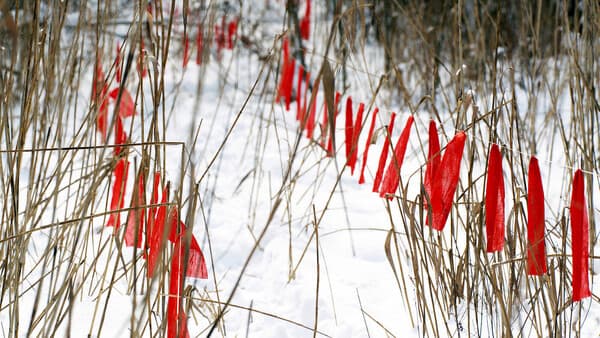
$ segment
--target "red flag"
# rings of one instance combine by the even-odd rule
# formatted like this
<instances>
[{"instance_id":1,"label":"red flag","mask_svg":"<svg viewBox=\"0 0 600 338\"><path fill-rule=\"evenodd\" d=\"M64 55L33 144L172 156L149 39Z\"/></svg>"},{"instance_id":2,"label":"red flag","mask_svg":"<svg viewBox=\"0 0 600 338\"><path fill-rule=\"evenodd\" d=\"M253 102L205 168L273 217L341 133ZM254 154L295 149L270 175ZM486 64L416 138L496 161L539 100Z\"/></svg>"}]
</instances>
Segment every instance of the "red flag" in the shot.
<instances>
[{"instance_id":1,"label":"red flag","mask_svg":"<svg viewBox=\"0 0 600 338\"><path fill-rule=\"evenodd\" d=\"M286 111L289 111L289 106L290 106L293 83L293 79L295 67L295 59L290 59L289 44L289 40L284 36L282 50L283 56L280 81L278 89L277 100L278 102L283 97L285 100L286 107Z\"/></svg>"},{"instance_id":2,"label":"red flag","mask_svg":"<svg viewBox=\"0 0 600 338\"><path fill-rule=\"evenodd\" d=\"M183 60L183 66L184 70L186 68L190 58L189 49L189 39L187 35L188 34L184 34L184 41Z\"/></svg>"},{"instance_id":3,"label":"red flag","mask_svg":"<svg viewBox=\"0 0 600 338\"><path fill-rule=\"evenodd\" d=\"M306 8L304 17L301 19L300 24L300 35L302 39L307 40L310 38L310 22L311 4L311 0L307 0L306 4Z\"/></svg>"},{"instance_id":4,"label":"red flag","mask_svg":"<svg viewBox=\"0 0 600 338\"><path fill-rule=\"evenodd\" d=\"M303 130L306 126L306 121L308 109L311 107L307 107L308 101L308 93L310 76L310 72L306 72L304 80L305 84L305 88L303 96L302 101L303 102L299 119L301 129Z\"/></svg>"},{"instance_id":5,"label":"red flag","mask_svg":"<svg viewBox=\"0 0 600 338\"><path fill-rule=\"evenodd\" d=\"M190 277L203 279L207 279L208 275L204 256L196 239L193 235L190 244L190 249L188 259L188 265L186 273L186 277ZM183 230L186 226L181 223Z\"/></svg>"},{"instance_id":6,"label":"red flag","mask_svg":"<svg viewBox=\"0 0 600 338\"><path fill-rule=\"evenodd\" d=\"M297 121L302 121L304 116L304 112L302 110L302 86L304 74L304 67L300 64L298 68L299 68L298 72L297 87L296 103L297 107L296 118Z\"/></svg>"},{"instance_id":7,"label":"red flag","mask_svg":"<svg viewBox=\"0 0 600 338\"><path fill-rule=\"evenodd\" d=\"M141 171L138 178L137 197L132 197L131 208L139 208L138 210L133 209L128 212L126 232L124 237L126 246L130 247L135 245L138 248L142 248L141 247L145 217L145 213L144 209L140 207L146 204L145 197L144 176ZM137 242L136 239L136 232L137 234Z\"/></svg>"},{"instance_id":8,"label":"red flag","mask_svg":"<svg viewBox=\"0 0 600 338\"><path fill-rule=\"evenodd\" d=\"M280 80L278 88L277 97L278 102L285 94L285 83L288 65L290 63L289 56L289 41L286 35L282 42L282 54L281 69Z\"/></svg>"},{"instance_id":9,"label":"red flag","mask_svg":"<svg viewBox=\"0 0 600 338\"><path fill-rule=\"evenodd\" d=\"M153 182L153 187L150 204L151 203L153 205L158 203L159 193L159 188L161 179L161 175L159 171L154 173ZM154 222L156 216L156 212L158 208L159 207L150 207L148 213L148 220Z\"/></svg>"},{"instance_id":10,"label":"red flag","mask_svg":"<svg viewBox=\"0 0 600 338\"><path fill-rule=\"evenodd\" d=\"M393 130L394 122L396 114L392 111L390 122L387 129L387 134L386 134L381 154L379 159L378 168L376 174L372 191L375 192L379 192L379 189L387 160L390 145L390 141Z\"/></svg>"},{"instance_id":11,"label":"red flag","mask_svg":"<svg viewBox=\"0 0 600 338\"><path fill-rule=\"evenodd\" d=\"M112 212L109 216L109 218L106 224L107 227L115 227L115 231L119 229L120 223L120 212L113 212L123 208L124 203L124 196L126 192L126 188L127 178L129 163L126 158L122 158L118 160L113 172L114 178L112 189L112 194L110 206L110 211Z\"/></svg>"},{"instance_id":12,"label":"red flag","mask_svg":"<svg viewBox=\"0 0 600 338\"><path fill-rule=\"evenodd\" d=\"M528 212L527 237L528 237L527 254L527 275L541 275L547 273L544 232L545 221L544 200L544 194L538 162L536 158L532 156L529 164L528 181L528 200L527 198Z\"/></svg>"},{"instance_id":13,"label":"red flag","mask_svg":"<svg viewBox=\"0 0 600 338\"><path fill-rule=\"evenodd\" d=\"M190 247L188 256L187 265L185 276L190 277L204 279L208 278L207 270L205 260L202 252L195 238L192 233L191 238ZM178 213L176 208L172 208L169 218L169 234L168 239L174 244L180 237L184 236L187 229L184 223L179 218Z\"/></svg>"},{"instance_id":14,"label":"red flag","mask_svg":"<svg viewBox=\"0 0 600 338\"><path fill-rule=\"evenodd\" d=\"M351 166L351 150L353 143L354 131L354 127L352 107L352 99L350 95L346 100L345 121L345 140L346 162L346 166Z\"/></svg>"},{"instance_id":15,"label":"red flag","mask_svg":"<svg viewBox=\"0 0 600 338\"><path fill-rule=\"evenodd\" d=\"M573 301L575 302L591 296L588 273L589 265L589 232L588 213L585 198L584 178L581 170L577 170L574 175L572 191L572 196L570 208L572 233L572 260L573 264L572 283Z\"/></svg>"},{"instance_id":16,"label":"red flag","mask_svg":"<svg viewBox=\"0 0 600 338\"><path fill-rule=\"evenodd\" d=\"M432 192L432 183L435 176L439 167L441 160L441 156L439 140L436 125L434 120L430 120L429 129L429 145L427 162L425 175L424 182L424 188L428 198L431 200ZM427 210L428 209L427 200L428 199L424 199L424 209Z\"/></svg>"},{"instance_id":17,"label":"red flag","mask_svg":"<svg viewBox=\"0 0 600 338\"><path fill-rule=\"evenodd\" d=\"M146 255L150 246L150 242L152 237L152 233L154 226L156 218L156 214L159 207L149 207L148 212L146 226L146 239L144 251ZM151 195L150 204L154 205L158 203L159 195L159 189L161 178L160 172L155 172L153 179L153 190L151 191Z\"/></svg>"},{"instance_id":18,"label":"red flag","mask_svg":"<svg viewBox=\"0 0 600 338\"><path fill-rule=\"evenodd\" d=\"M505 191L502 167L502 156L499 148L497 144L493 144L490 151L488 166L488 172L486 185L485 206L486 233L487 235L487 252L493 252L502 250L504 245L505 222L504 224L505 211L504 207L505 203Z\"/></svg>"},{"instance_id":19,"label":"red flag","mask_svg":"<svg viewBox=\"0 0 600 338\"><path fill-rule=\"evenodd\" d=\"M177 240L178 236L184 232L185 230L184 228L180 228L179 217L178 212L176 207L173 207L170 212L168 218L167 227L168 225L168 238L173 244Z\"/></svg>"},{"instance_id":20,"label":"red flag","mask_svg":"<svg viewBox=\"0 0 600 338\"><path fill-rule=\"evenodd\" d=\"M333 115L334 116L334 120L332 121L333 129L334 130L330 130L330 134L331 134L335 132L335 130L336 120L339 113L339 109L338 109L340 101L341 101L341 93L337 92L336 92L334 105L335 111ZM333 156L333 138L329 134L329 140L327 146L327 156L329 157Z\"/></svg>"},{"instance_id":21,"label":"red flag","mask_svg":"<svg viewBox=\"0 0 600 338\"><path fill-rule=\"evenodd\" d=\"M147 269L148 277L152 277L154 274L155 268L162 248L165 222L166 221L167 207L166 205L160 205L158 209L151 233L151 237L149 242L150 248L149 246L148 264ZM162 197L161 204L166 204L168 200L168 190L169 188L167 184L162 192Z\"/></svg>"},{"instance_id":22,"label":"red flag","mask_svg":"<svg viewBox=\"0 0 600 338\"><path fill-rule=\"evenodd\" d=\"M386 197L391 200L393 195L398 188L399 184L400 172L405 154L412 125L414 121L414 117L410 115L394 149L394 155L386 171L380 191L380 197Z\"/></svg>"},{"instance_id":23,"label":"red flag","mask_svg":"<svg viewBox=\"0 0 600 338\"><path fill-rule=\"evenodd\" d=\"M130 94L127 89L123 89L121 96L120 107L119 105L118 112L119 116L123 118L130 117L136 114L134 102ZM112 89L109 93L109 97L115 101L118 97L120 89L119 87Z\"/></svg>"},{"instance_id":24,"label":"red flag","mask_svg":"<svg viewBox=\"0 0 600 338\"><path fill-rule=\"evenodd\" d=\"M287 66L287 69L284 82L285 82L285 92L284 94L286 107L286 111L289 111L290 107L292 91L293 87L293 80L295 69L295 59L291 59Z\"/></svg>"},{"instance_id":25,"label":"red flag","mask_svg":"<svg viewBox=\"0 0 600 338\"><path fill-rule=\"evenodd\" d=\"M353 175L357 160L358 154L358 143L360 134L362 127L362 122L364 110L364 103L361 102L359 105L355 122L353 130L353 134L351 150L351 161L350 165L351 169L351 175Z\"/></svg>"},{"instance_id":26,"label":"red flag","mask_svg":"<svg viewBox=\"0 0 600 338\"><path fill-rule=\"evenodd\" d=\"M184 267L184 250L182 240L182 236L179 236L175 244L172 257L171 266L169 288L169 294L167 304L167 338L189 338L189 333L187 327L187 316L183 308L182 299L182 295L184 288L184 277L183 273Z\"/></svg>"},{"instance_id":27,"label":"red flag","mask_svg":"<svg viewBox=\"0 0 600 338\"><path fill-rule=\"evenodd\" d=\"M108 108L108 99L107 97L108 87L106 83L105 76L100 63L98 60L92 84L92 99L95 104L98 105L98 114L96 120L96 125L99 132L101 132L104 141L106 141L107 136ZM98 92L98 88L101 88L99 94Z\"/></svg>"},{"instance_id":28,"label":"red flag","mask_svg":"<svg viewBox=\"0 0 600 338\"><path fill-rule=\"evenodd\" d=\"M289 41L289 40L287 36L284 36L283 39L282 44L283 62L284 64L288 62L290 58Z\"/></svg>"},{"instance_id":29,"label":"red flag","mask_svg":"<svg viewBox=\"0 0 600 338\"><path fill-rule=\"evenodd\" d=\"M361 171L359 179L359 184L361 184L365 183L364 172L366 165L368 154L369 149L371 142L376 120L376 117L378 112L378 108L375 108L372 117L371 123L368 134L365 146L365 150L363 154L362 165Z\"/></svg>"},{"instance_id":30,"label":"red flag","mask_svg":"<svg viewBox=\"0 0 600 338\"><path fill-rule=\"evenodd\" d=\"M118 114L116 117L115 130L115 134L114 138L115 142L115 146L113 150L115 156L119 155L121 152L121 145L125 144L127 140L127 135L124 129L121 117Z\"/></svg>"},{"instance_id":31,"label":"red flag","mask_svg":"<svg viewBox=\"0 0 600 338\"><path fill-rule=\"evenodd\" d=\"M460 163L462 158L466 136L464 132L458 132L455 136L448 144L440 163L440 166L436 173L432 186L432 194L431 198L432 208L432 220L431 225L433 229L441 231L444 227L452 206L452 203L459 179L460 171Z\"/></svg>"},{"instance_id":32,"label":"red flag","mask_svg":"<svg viewBox=\"0 0 600 338\"><path fill-rule=\"evenodd\" d=\"M233 49L234 43L234 37L236 33L237 29L238 22L237 19L233 19L228 25L228 35L227 39L228 45L228 49Z\"/></svg>"}]
</instances>

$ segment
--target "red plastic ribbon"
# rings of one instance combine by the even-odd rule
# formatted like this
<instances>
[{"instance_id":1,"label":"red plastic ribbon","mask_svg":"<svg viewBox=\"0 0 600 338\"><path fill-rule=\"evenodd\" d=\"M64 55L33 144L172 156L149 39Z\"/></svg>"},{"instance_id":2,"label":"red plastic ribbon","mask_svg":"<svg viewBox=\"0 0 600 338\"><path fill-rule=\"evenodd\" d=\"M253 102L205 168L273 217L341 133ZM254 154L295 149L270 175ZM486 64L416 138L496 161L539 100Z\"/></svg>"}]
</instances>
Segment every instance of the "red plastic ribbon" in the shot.
<instances>
[{"instance_id":1,"label":"red plastic ribbon","mask_svg":"<svg viewBox=\"0 0 600 338\"><path fill-rule=\"evenodd\" d=\"M528 175L528 198L527 202L528 208L528 214L527 235L528 239L527 254L527 275L541 275L547 273L544 232L545 221L544 200L544 194L538 162L535 157L531 157Z\"/></svg>"},{"instance_id":2,"label":"red plastic ribbon","mask_svg":"<svg viewBox=\"0 0 600 338\"><path fill-rule=\"evenodd\" d=\"M365 183L365 179L364 174L365 169L368 156L369 148L372 141L372 138L374 130L376 119L376 117L378 113L378 108L375 108L373 112L373 113L369 130L365 146L365 150L363 154L362 164L361 171L359 179L359 184L361 184Z\"/></svg>"},{"instance_id":3,"label":"red plastic ribbon","mask_svg":"<svg viewBox=\"0 0 600 338\"><path fill-rule=\"evenodd\" d=\"M441 160L439 169L436 171L432 185L431 204L432 202L432 222L430 223L433 229L441 231L444 228L451 209L454 196L458 184L460 173L460 163L462 158L466 136L464 132L458 132L455 136L448 144Z\"/></svg>"},{"instance_id":4,"label":"red plastic ribbon","mask_svg":"<svg viewBox=\"0 0 600 338\"><path fill-rule=\"evenodd\" d=\"M194 237L192 233L191 238L190 247L189 251L185 276L190 277L204 279L208 278L207 270L204 256L195 237ZM174 244L180 237L185 235L187 229L184 223L179 219L177 209L173 208L169 216L169 235L168 239Z\"/></svg>"},{"instance_id":5,"label":"red plastic ribbon","mask_svg":"<svg viewBox=\"0 0 600 338\"><path fill-rule=\"evenodd\" d=\"M298 68L297 90L296 97L296 103L297 107L296 118L297 121L302 121L304 116L304 112L302 110L303 106L302 105L302 86L304 75L304 67L300 64Z\"/></svg>"},{"instance_id":6,"label":"red plastic ribbon","mask_svg":"<svg viewBox=\"0 0 600 338\"><path fill-rule=\"evenodd\" d=\"M505 213L505 191L503 174L502 169L502 157L498 144L493 144L490 150L488 165L488 172L486 185L485 208L486 231L487 239L487 252L491 252L502 251L504 244L505 225L504 221Z\"/></svg>"},{"instance_id":7,"label":"red plastic ribbon","mask_svg":"<svg viewBox=\"0 0 600 338\"><path fill-rule=\"evenodd\" d=\"M182 299L182 294L184 287L184 269L186 277L200 278L205 279L208 277L204 258L195 238L192 236L188 255L187 266L184 265L185 259L184 232L176 237L171 264L169 294L167 305L167 335L169 338L173 337L189 337L187 326L187 316L183 308ZM185 231L185 225L180 221L181 231Z\"/></svg>"},{"instance_id":8,"label":"red plastic ribbon","mask_svg":"<svg viewBox=\"0 0 600 338\"><path fill-rule=\"evenodd\" d=\"M346 102L345 119L345 143L346 165L351 167L351 150L353 143L354 131L354 127L352 107L352 98L353 97L349 96Z\"/></svg>"},{"instance_id":9,"label":"red plastic ribbon","mask_svg":"<svg viewBox=\"0 0 600 338\"><path fill-rule=\"evenodd\" d=\"M154 275L155 267L162 249L164 230L165 223L167 215L167 205L162 205L158 207L158 208L152 229L149 244L148 265L147 269L148 277L152 277ZM162 192L161 204L166 204L168 200L168 186L165 186Z\"/></svg>"},{"instance_id":10,"label":"red plastic ribbon","mask_svg":"<svg viewBox=\"0 0 600 338\"><path fill-rule=\"evenodd\" d=\"M311 4L311 0L307 0L306 4L306 8L304 16L301 20L300 23L300 35L302 39L307 40L310 38L310 22Z\"/></svg>"},{"instance_id":11,"label":"red plastic ribbon","mask_svg":"<svg viewBox=\"0 0 600 338\"><path fill-rule=\"evenodd\" d=\"M189 61L190 57L189 49L190 47L189 36L188 38L187 34L184 34L184 41L183 60L183 67L184 69L187 68L187 65Z\"/></svg>"},{"instance_id":12,"label":"red plastic ribbon","mask_svg":"<svg viewBox=\"0 0 600 338\"><path fill-rule=\"evenodd\" d=\"M146 239L144 249L144 258L146 258L150 247L153 229L156 222L156 216L158 207L149 207L148 212L146 226ZM153 190L151 191L151 195L150 204L154 205L158 203L159 195L159 189L161 178L160 172L155 172L153 179Z\"/></svg>"},{"instance_id":13,"label":"red plastic ribbon","mask_svg":"<svg viewBox=\"0 0 600 338\"><path fill-rule=\"evenodd\" d=\"M414 117L410 115L394 149L394 156L389 164L384 177L380 192L380 197L386 197L391 200L395 192L398 188L399 184L400 173L408 142L412 125L414 121Z\"/></svg>"},{"instance_id":14,"label":"red plastic ribbon","mask_svg":"<svg viewBox=\"0 0 600 338\"><path fill-rule=\"evenodd\" d=\"M286 111L289 111L289 107L290 107L293 79L295 67L295 59L290 58L289 45L289 40L284 36L282 49L283 51L283 57L280 82L278 90L277 102L284 97L286 106Z\"/></svg>"},{"instance_id":15,"label":"red plastic ribbon","mask_svg":"<svg viewBox=\"0 0 600 338\"><path fill-rule=\"evenodd\" d=\"M184 249L182 241L182 236L179 236L175 244L172 257L171 265L169 289L169 294L167 304L167 338L189 338L189 333L187 327L187 316L183 308L182 299L182 295L184 288L184 277L183 273L184 267Z\"/></svg>"},{"instance_id":16,"label":"red plastic ribbon","mask_svg":"<svg viewBox=\"0 0 600 338\"><path fill-rule=\"evenodd\" d=\"M310 72L306 72L304 76L304 80L305 84L304 87L304 91L302 101L302 106L299 120L301 129L304 130L305 127L306 129L306 123L305 119L306 119L308 115L307 114L309 107L307 107L308 99L308 93L310 76Z\"/></svg>"},{"instance_id":17,"label":"red plastic ribbon","mask_svg":"<svg viewBox=\"0 0 600 338\"><path fill-rule=\"evenodd\" d=\"M316 120L316 103L317 99L316 95L315 95L311 103L311 105L308 114L308 119L306 124L307 134L307 138L311 139L313 138ZM319 84L317 83L315 87L313 88L313 92L318 92L318 88ZM307 82L309 77L310 73L307 73ZM306 86L308 89L308 82Z\"/></svg>"},{"instance_id":18,"label":"red plastic ribbon","mask_svg":"<svg viewBox=\"0 0 600 338\"><path fill-rule=\"evenodd\" d=\"M375 176L374 183L372 191L375 192L379 192L379 187L380 187L383 174L387 160L390 145L390 141L393 130L394 122L396 114L392 112L390 121L385 138L381 154L379 159L378 168Z\"/></svg>"},{"instance_id":19,"label":"red plastic ribbon","mask_svg":"<svg viewBox=\"0 0 600 338\"><path fill-rule=\"evenodd\" d=\"M237 19L233 19L228 25L228 29L227 46L229 50L233 49L234 43L234 37L237 31L238 22Z\"/></svg>"},{"instance_id":20,"label":"red plastic ribbon","mask_svg":"<svg viewBox=\"0 0 600 338\"><path fill-rule=\"evenodd\" d=\"M124 196L126 192L126 187L129 164L126 158L122 158L117 161L116 165L113 171L114 179L112 189L112 194L110 206L110 211L112 212L109 216L109 218L106 224L107 227L115 227L115 231L119 229L120 223L120 212L113 212L123 208L124 202Z\"/></svg>"},{"instance_id":21,"label":"red plastic ribbon","mask_svg":"<svg viewBox=\"0 0 600 338\"><path fill-rule=\"evenodd\" d=\"M108 120L108 96L107 98L108 88L105 78L105 75L102 69L100 62L98 61L92 84L92 99L98 107L98 114L96 120L96 125L97 129L101 134L103 138L103 141L106 141L107 136ZM99 93L98 88L101 88Z\"/></svg>"},{"instance_id":22,"label":"red plastic ribbon","mask_svg":"<svg viewBox=\"0 0 600 338\"><path fill-rule=\"evenodd\" d=\"M361 102L359 105L357 115L354 126L353 130L353 134L350 159L351 175L353 175L355 167L357 162L358 152L358 143L362 126L362 122L364 110L364 103Z\"/></svg>"},{"instance_id":23,"label":"red plastic ribbon","mask_svg":"<svg viewBox=\"0 0 600 338\"><path fill-rule=\"evenodd\" d=\"M589 232L588 213L585 198L584 178L581 170L576 170L573 180L572 195L570 208L572 233L572 256L573 266L572 279L573 301L575 302L591 296L588 273L589 265Z\"/></svg>"},{"instance_id":24,"label":"red plastic ribbon","mask_svg":"<svg viewBox=\"0 0 600 338\"><path fill-rule=\"evenodd\" d=\"M441 160L440 145L437 130L436 124L434 120L430 120L429 129L429 145L427 162L425 175L424 182L424 189L428 197L431 201L432 195L432 183L440 165ZM428 208L427 200L425 197L423 204L426 211Z\"/></svg>"},{"instance_id":25,"label":"red plastic ribbon","mask_svg":"<svg viewBox=\"0 0 600 338\"><path fill-rule=\"evenodd\" d=\"M131 95L127 89L123 89L121 96L120 106L118 108L118 112L119 116L123 118L130 117L136 114L135 105L133 99ZM118 97L120 89L119 87L112 89L109 93L109 97L115 101Z\"/></svg>"},{"instance_id":26,"label":"red plastic ribbon","mask_svg":"<svg viewBox=\"0 0 600 338\"><path fill-rule=\"evenodd\" d=\"M115 137L114 135L115 143L114 152L115 156L118 156L121 152L121 145L125 144L127 140L127 135L124 129L121 117L118 115L116 116L115 131Z\"/></svg>"},{"instance_id":27,"label":"red plastic ribbon","mask_svg":"<svg viewBox=\"0 0 600 338\"><path fill-rule=\"evenodd\" d=\"M132 197L131 207L139 209L133 209L128 212L126 232L124 238L126 246L130 247L133 246L140 248L143 241L143 231L145 219L145 210L139 207L146 205L145 197L144 178L144 174L140 172L138 179L137 196ZM136 232L137 234L137 241L136 238Z\"/></svg>"}]
</instances>

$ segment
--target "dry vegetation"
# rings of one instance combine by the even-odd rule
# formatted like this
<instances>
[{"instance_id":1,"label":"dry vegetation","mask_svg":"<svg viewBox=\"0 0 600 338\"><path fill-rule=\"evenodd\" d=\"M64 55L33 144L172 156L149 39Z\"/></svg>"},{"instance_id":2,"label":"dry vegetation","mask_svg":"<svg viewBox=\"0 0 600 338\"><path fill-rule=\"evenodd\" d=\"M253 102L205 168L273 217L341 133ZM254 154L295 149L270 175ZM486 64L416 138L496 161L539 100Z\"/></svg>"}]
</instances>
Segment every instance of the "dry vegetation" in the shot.
<instances>
[{"instance_id":1,"label":"dry vegetation","mask_svg":"<svg viewBox=\"0 0 600 338\"><path fill-rule=\"evenodd\" d=\"M221 155L242 115L256 114L241 158L253 157L254 168L238 183L252 186L247 208L249 228L256 240L232 289L187 287L185 308L202 330L191 335L226 334L227 320L221 320L228 307L270 316L319 333L317 306L313 328L292 319L231 303L238 285L272 223L289 224L291 253L293 219L306 219L304 230L311 235L299 258L290 256L289 280L293 279L307 252L319 247L319 225L348 170L330 163L317 143L307 143L301 134L290 135L278 124L273 90L278 82L280 35L261 35L263 24L286 29L293 42L293 51L316 75L327 59L335 74L335 89L345 93L360 89L369 108L375 101L411 114L424 122L431 118L441 123L443 145L460 129L469 134L463 164L463 173L445 232L430 231L426 225L421 194L409 194L409 186L420 186L424 169L402 175L398 195L377 212L389 213L388 238L383 248L398 285L413 324L421 336L578 336L590 308L600 309L598 294L585 302L571 303L570 229L567 198L574 169L584 169L590 215L590 260L599 260L596 222L599 181L600 111L598 88L600 81L600 4L593 0L547 0L515 1L505 6L494 1L330 0L314 1L314 29L311 43L296 38L302 6L288 0L285 18L272 19L268 5L263 13L248 15L248 4L218 1L189 1L190 12L180 16L170 15L183 4L164 0L149 21L143 0L131 5L123 1L0 1L0 186L3 192L0 234L0 330L8 336L59 336L65 331L76 336L102 334L115 283L127 283L132 302L125 307L130 324L123 336L163 336L170 251L166 245L157 275L145 279L145 262L140 251L125 249L122 232L100 231L109 214L109 188L116 161L110 140L106 145L95 130L99 107L89 95L96 60L103 64L107 80L115 86L114 45L123 42L123 83L128 87L139 111L126 125L129 138L123 154L128 154L135 177L170 171L168 208L177 208L184 221L200 235L211 282L220 284L213 263L209 222L220 166L229 165ZM241 19L234 53L261 60L244 102L228 118L227 130L217 130L219 118L193 114L187 136L174 141L166 136L173 119L181 82L169 74L172 64L181 65L183 31L193 32L202 22L204 46L210 46L223 14ZM525 272L527 175L529 156L541 153L555 194L565 197L547 206L546 241L550 274L531 278ZM483 212L485 165L491 143L502 145L507 196L506 245L502 253L486 254ZM327 170L337 172L337 182L324 196L308 196L310 202L323 199L327 202L295 210L291 196L309 195L314 191L295 191L297 181L307 179L303 172L317 167L313 184L318 185ZM217 108L203 101L208 65L217 63L224 80L239 64L219 61L215 50L204 48L192 111ZM266 143L283 144L284 137L292 140L282 162L281 178L263 176ZM72 303L88 296L89 331L74 333L69 329L77 318ZM143 39L148 76L142 78L136 68ZM268 206L259 203L259 186L269 184L272 189ZM357 66L356 59L371 63L373 55L380 55L381 68ZM357 74L374 78L369 87L355 89ZM199 145L198 138L216 139L218 146L209 151ZM238 84L219 80L219 97ZM422 155L428 154L425 134L416 137ZM248 112L245 104L252 99L265 113ZM317 272L315 293L326 286ZM265 0L271 7L284 5L284 1ZM590 271L590 284L596 284L596 271ZM170 154L177 154L178 163L168 163ZM309 162L316 151L322 161ZM109 120L109 141L115 120ZM382 54L368 53L380 47Z\"/></svg>"}]
</instances>

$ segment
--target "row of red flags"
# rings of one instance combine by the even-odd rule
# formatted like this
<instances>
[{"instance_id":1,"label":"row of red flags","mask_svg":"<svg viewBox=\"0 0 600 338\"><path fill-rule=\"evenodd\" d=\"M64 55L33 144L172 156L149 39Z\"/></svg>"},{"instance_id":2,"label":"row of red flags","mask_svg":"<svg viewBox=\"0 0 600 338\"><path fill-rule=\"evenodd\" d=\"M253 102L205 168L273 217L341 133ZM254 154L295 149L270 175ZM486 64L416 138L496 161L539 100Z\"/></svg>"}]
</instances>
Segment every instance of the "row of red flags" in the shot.
<instances>
[{"instance_id":1,"label":"row of red flags","mask_svg":"<svg viewBox=\"0 0 600 338\"><path fill-rule=\"evenodd\" d=\"M167 209L169 189L167 183L162 190L160 205L158 205L161 182L161 175L158 171L154 174L149 207L146 201L145 176L140 171L127 218L124 240L126 246L143 247L143 257L147 262L147 278L153 277L162 251L166 248L166 239L171 243L173 250L171 261L169 293L167 304L167 337L189 337L187 326L187 316L183 308L182 295L185 277L207 279L207 271L204 257L196 238L191 234L189 249L186 257L185 247L186 226L180 219L176 208ZM115 233L121 225L120 209L124 208L124 200L128 183L129 162L123 148L127 141L127 134L123 125L123 119L136 115L134 102L128 91L122 87L117 87L109 91L107 81L99 62L96 69L92 86L92 99L98 107L96 126L104 142L107 142L108 126L108 107L111 102L117 102L120 93L121 97L114 118L114 156L116 163L113 172L110 205L110 213L106 226L115 228ZM117 63L117 78L120 84L120 69Z\"/></svg>"},{"instance_id":2,"label":"row of red flags","mask_svg":"<svg viewBox=\"0 0 600 338\"><path fill-rule=\"evenodd\" d=\"M158 171L154 175L149 205L146 201L145 176L140 172L138 176L138 183L134 190L127 218L124 240L126 246L141 248L143 253L142 257L147 261L147 278L153 278L161 253L166 247L166 239L172 244L173 251L171 261L169 292L167 307L167 337L189 337L187 326L187 315L183 309L182 296L185 277L205 279L208 277L205 258L195 237L192 233L186 262L185 245L187 226L180 220L176 206L168 210L167 204L169 200L169 184L165 185L162 191L159 204L159 194L161 182L161 175ZM107 227L115 227L115 234L120 226L120 211L123 207L123 203L126 192L129 163L126 157L118 159L113 172L114 178L112 187L110 209L111 213L106 224Z\"/></svg>"},{"instance_id":3,"label":"row of red flags","mask_svg":"<svg viewBox=\"0 0 600 338\"><path fill-rule=\"evenodd\" d=\"M217 51L217 58L221 60L222 52L225 49L233 50L235 42L235 36L237 32L238 24L238 19L234 18L227 22L225 14L222 17L221 23L214 26L214 40ZM196 64L198 65L202 64L203 43L203 26L201 22L198 26L195 39L196 45ZM183 68L186 68L190 59L190 40L186 31L183 34L183 48L184 46L183 55Z\"/></svg>"},{"instance_id":4,"label":"row of red flags","mask_svg":"<svg viewBox=\"0 0 600 338\"><path fill-rule=\"evenodd\" d=\"M429 124L429 146L424 181L423 208L428 213L426 224L439 231L443 230L451 210L460 175L460 168L466 137L465 132L460 131L448 142L442 154L436 124L432 119ZM578 301L591 295L588 278L589 252L589 225L584 193L584 182L582 170L577 170L574 177L570 210L571 215L573 274L572 279L573 301ZM531 157L528 175L527 275L541 275L547 273L545 242L545 233L544 196L538 162L535 157ZM494 144L490 147L485 195L485 217L487 244L486 252L499 252L504 248L505 234L505 188L502 167L502 154L498 145ZM409 116L393 149L393 155L389 156L396 114L392 113L374 179L373 191L385 198L392 199L398 189L401 169L414 119L413 115ZM363 127L364 103L359 103L355 116L352 98L348 95L346 102L344 131L346 163L353 176L357 161L359 136ZM309 140L313 138L316 117L315 113L316 95L311 95L313 99L310 109L306 109L307 94L302 95L302 81L307 92L309 87L310 74L300 65L297 78L297 112L296 117ZM290 55L288 39L284 37L282 49L282 68L276 101L283 101L288 112L290 106L295 65L295 61ZM359 184L365 183L364 172L374 131L378 109L374 108L362 157L362 167L360 171ZM320 146L326 150L328 156L332 156L331 141L326 142L328 121L327 106L323 104L324 111ZM334 119L338 116L341 94L336 92Z\"/></svg>"}]
</instances>

